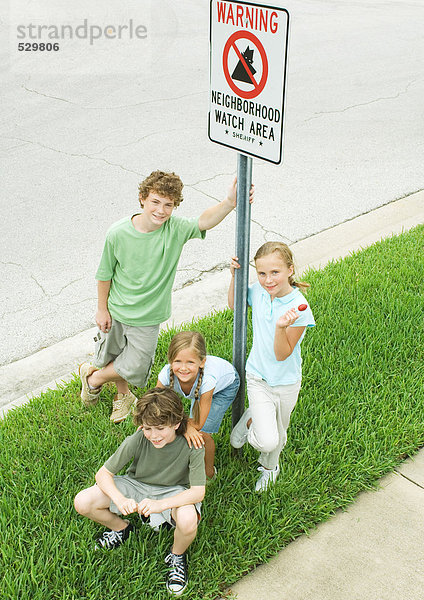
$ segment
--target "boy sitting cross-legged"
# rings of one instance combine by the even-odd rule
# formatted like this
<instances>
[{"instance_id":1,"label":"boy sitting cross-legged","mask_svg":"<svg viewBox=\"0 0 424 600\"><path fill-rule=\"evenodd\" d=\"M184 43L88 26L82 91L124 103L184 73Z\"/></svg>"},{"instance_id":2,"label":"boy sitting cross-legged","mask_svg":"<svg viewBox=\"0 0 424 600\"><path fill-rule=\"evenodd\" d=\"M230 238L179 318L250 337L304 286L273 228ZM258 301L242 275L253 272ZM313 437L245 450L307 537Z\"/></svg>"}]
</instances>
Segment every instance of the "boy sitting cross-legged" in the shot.
<instances>
[{"instance_id":1,"label":"boy sitting cross-legged","mask_svg":"<svg viewBox=\"0 0 424 600\"><path fill-rule=\"evenodd\" d=\"M96 485L82 491L75 496L74 504L78 513L109 528L96 541L96 548L113 549L125 542L135 527L122 517L137 512L143 517L156 516L155 523L166 522L175 527L173 546L165 559L166 564L171 568L166 587L171 594L180 595L187 585L187 568L185 552L196 536L201 504L205 491L204 449L190 448L184 437L187 421L180 398L173 390L154 388L138 400L134 412L134 423L141 427L132 435L126 438L115 453L108 459L96 474ZM115 475L132 460L125 475Z\"/></svg>"}]
</instances>

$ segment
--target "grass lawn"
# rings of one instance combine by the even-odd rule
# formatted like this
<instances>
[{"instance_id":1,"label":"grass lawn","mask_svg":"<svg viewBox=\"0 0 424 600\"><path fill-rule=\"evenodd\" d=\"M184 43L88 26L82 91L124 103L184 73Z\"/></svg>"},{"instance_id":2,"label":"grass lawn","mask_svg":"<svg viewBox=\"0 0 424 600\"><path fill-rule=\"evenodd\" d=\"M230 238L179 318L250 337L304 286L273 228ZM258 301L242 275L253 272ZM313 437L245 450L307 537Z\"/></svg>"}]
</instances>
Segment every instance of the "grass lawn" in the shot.
<instances>
[{"instance_id":1,"label":"grass lawn","mask_svg":"<svg viewBox=\"0 0 424 600\"><path fill-rule=\"evenodd\" d=\"M183 597L197 600L217 598L226 587L296 538L330 517L336 509L346 507L360 491L375 486L378 479L424 444L424 363L421 356L424 345L424 225L404 234L386 240L317 271L309 271L303 278L312 284L308 297L318 326L308 332L303 343L303 386L298 404L294 412L276 486L267 494L257 495L252 491L257 475L256 451L247 447L240 458L233 457L229 445L231 415L227 414L221 433L216 436L219 479L208 488L198 535L189 552L190 583ZM125 436L135 431L129 419L118 426L109 422L113 388L103 394L104 400L91 410L81 407L78 378L59 390L48 392L9 414L0 424L0 520L2 535L0 550L0 577L2 581L1 600L48 600L161 599L168 596L164 587L166 569L162 561L172 539L172 532L155 533L141 526L127 544L111 553L93 552L93 538L102 528L77 515L73 508L73 497L79 490L93 484L94 474ZM232 313L228 310L196 322L195 327L205 335L210 353L232 360ZM166 350L173 331L161 335L151 384L165 362Z\"/></svg>"}]
</instances>

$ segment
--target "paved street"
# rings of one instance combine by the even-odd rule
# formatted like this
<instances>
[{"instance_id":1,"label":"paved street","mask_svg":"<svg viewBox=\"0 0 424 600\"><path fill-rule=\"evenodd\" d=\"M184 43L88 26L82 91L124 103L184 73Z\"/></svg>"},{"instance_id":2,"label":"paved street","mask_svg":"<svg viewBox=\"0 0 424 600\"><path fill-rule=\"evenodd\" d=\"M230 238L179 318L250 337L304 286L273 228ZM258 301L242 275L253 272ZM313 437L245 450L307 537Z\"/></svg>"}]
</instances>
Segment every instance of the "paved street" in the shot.
<instances>
[{"instance_id":1,"label":"paved street","mask_svg":"<svg viewBox=\"0 0 424 600\"><path fill-rule=\"evenodd\" d=\"M0 249L0 324L1 328L0 365L14 361L92 326L96 300L94 276L108 225L138 210L138 182L156 168L176 171L185 183L185 199L177 214L193 216L222 198L236 170L236 152L211 143L207 138L209 2L202 0L127 2L124 11L121 4L111 0L107 13L103 3L91 0L89 13L84 2L56 2L50 16L44 1L44 13L35 19L24 2L18 1L1 25L5 33L0 57L3 103L1 116L2 198ZM422 99L424 86L422 72L424 7L422 1L313 0L281 3L291 15L287 101L285 121L284 163L280 167L254 160L257 197L252 213L252 249L268 239L299 240L424 188ZM35 52L17 53L17 23L63 23L66 19L107 23L146 23L147 39L138 40L72 40L73 56L66 55L66 39L55 56ZM177 288L208 271L224 267L233 247L234 213L202 242L191 241L184 250L176 281Z\"/></svg>"}]
</instances>

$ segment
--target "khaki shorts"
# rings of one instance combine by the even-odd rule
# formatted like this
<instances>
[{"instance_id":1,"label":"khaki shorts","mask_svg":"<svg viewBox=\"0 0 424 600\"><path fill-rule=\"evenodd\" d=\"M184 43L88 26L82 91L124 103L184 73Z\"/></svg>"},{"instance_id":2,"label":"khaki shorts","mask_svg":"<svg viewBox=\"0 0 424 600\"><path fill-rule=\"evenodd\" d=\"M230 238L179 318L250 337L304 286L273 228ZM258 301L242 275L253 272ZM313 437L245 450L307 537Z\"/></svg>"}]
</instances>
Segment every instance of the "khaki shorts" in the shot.
<instances>
[{"instance_id":1,"label":"khaki shorts","mask_svg":"<svg viewBox=\"0 0 424 600\"><path fill-rule=\"evenodd\" d=\"M114 475L114 482L119 491L127 498L132 498L138 503L144 499L149 498L153 500L157 500L173 496L188 489L180 485L172 486L158 486L140 482L127 475ZM167 509L160 513L153 513L150 517L150 525L152 528L157 527L166 522L175 527L175 522L172 517L171 512L172 509ZM110 505L110 511L121 516L120 511L111 500ZM197 502L194 506L196 510L199 522L201 511L201 502Z\"/></svg>"},{"instance_id":2,"label":"khaki shorts","mask_svg":"<svg viewBox=\"0 0 424 600\"><path fill-rule=\"evenodd\" d=\"M112 362L115 370L124 380L138 387L144 387L147 382L153 362L159 333L159 325L140 327L125 325L112 318L112 327L108 333L99 331L95 339L96 343L94 361L97 368L102 368Z\"/></svg>"}]
</instances>

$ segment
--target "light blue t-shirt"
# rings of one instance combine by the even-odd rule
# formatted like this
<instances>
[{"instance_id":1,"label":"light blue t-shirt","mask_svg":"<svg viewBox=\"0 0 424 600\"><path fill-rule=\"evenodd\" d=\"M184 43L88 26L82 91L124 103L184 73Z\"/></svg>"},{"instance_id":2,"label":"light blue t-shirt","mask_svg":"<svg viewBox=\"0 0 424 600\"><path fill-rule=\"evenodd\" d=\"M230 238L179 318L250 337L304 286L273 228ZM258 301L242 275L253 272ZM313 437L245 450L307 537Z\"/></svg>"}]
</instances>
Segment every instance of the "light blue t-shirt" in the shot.
<instances>
[{"instance_id":1,"label":"light blue t-shirt","mask_svg":"<svg viewBox=\"0 0 424 600\"><path fill-rule=\"evenodd\" d=\"M251 374L264 379L270 386L285 385L291 385L301 380L301 361L300 345L304 336L304 332L289 357L283 361L277 361L274 352L274 341L276 322L288 309L295 308L300 316L291 327L302 326L313 327L315 323L309 304L298 288L293 288L292 292L282 297L277 297L271 302L270 294L257 282L248 288L248 304L252 306L253 340L252 348L246 364L246 371ZM307 304L307 309L301 312L297 310L300 304Z\"/></svg>"},{"instance_id":2,"label":"light blue t-shirt","mask_svg":"<svg viewBox=\"0 0 424 600\"><path fill-rule=\"evenodd\" d=\"M234 366L223 358L207 355L204 370L202 382L199 392L199 397L210 390L214 389L214 393L218 393L233 383L235 378ZM179 381L176 376L174 380L174 390L178 393L187 398L194 399L194 395L198 381L198 374L189 394L185 394L181 389ZM170 365L168 364L163 367L158 376L159 381L165 386L168 386L170 382Z\"/></svg>"}]
</instances>

